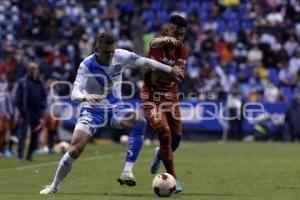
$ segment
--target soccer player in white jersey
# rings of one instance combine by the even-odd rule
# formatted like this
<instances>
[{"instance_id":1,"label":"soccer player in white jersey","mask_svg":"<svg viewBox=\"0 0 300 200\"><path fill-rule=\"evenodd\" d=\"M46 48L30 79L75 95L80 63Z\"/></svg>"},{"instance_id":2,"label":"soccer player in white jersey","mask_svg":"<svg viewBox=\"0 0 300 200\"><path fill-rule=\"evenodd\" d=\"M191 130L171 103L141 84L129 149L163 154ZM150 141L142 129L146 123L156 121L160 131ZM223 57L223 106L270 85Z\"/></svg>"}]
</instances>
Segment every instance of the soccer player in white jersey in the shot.
<instances>
[{"instance_id":1,"label":"soccer player in white jersey","mask_svg":"<svg viewBox=\"0 0 300 200\"><path fill-rule=\"evenodd\" d=\"M115 128L119 128L130 129L128 151L126 157L125 167L118 180L120 184L125 184L133 187L136 183L132 171L134 163L137 158L142 146L146 122L143 117L139 114L134 109L126 107L122 102L121 97L121 87L122 73L128 67L134 67L134 66L167 72L175 79L180 80L183 76L183 71L179 68L169 66L147 58L142 57L132 52L120 49L116 49L114 37L107 33L103 33L97 37L95 45L95 53L86 58L80 65L71 95L72 100L84 102L81 108L80 115L77 121L68 152L61 159L52 183L39 192L42 194L49 194L56 193L59 187L61 182L67 175L70 171L75 160L80 156L89 140L95 133L98 127L109 124Z\"/></svg>"}]
</instances>

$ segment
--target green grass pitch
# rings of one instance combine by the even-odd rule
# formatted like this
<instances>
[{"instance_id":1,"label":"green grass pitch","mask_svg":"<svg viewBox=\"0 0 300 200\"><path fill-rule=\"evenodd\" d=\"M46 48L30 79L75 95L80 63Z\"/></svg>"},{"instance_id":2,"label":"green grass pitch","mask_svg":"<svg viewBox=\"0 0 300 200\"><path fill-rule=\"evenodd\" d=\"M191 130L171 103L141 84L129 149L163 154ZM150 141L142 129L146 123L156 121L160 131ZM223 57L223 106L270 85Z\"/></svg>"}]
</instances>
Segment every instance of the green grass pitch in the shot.
<instances>
[{"instance_id":1,"label":"green grass pitch","mask_svg":"<svg viewBox=\"0 0 300 200\"><path fill-rule=\"evenodd\" d=\"M188 200L248 200L252 199L267 200L295 200L300 198L300 165L299 144L269 143L192 143L184 142L175 154L177 172L185 191L169 198ZM42 187L51 182L59 160L62 155L50 155L36 156L36 162L30 163L17 163L15 158L0 160L0 200L35 200L39 199L80 200L97 200L104 199L123 200L128 199L132 200L159 199L151 190L151 185L154 175L149 174L149 165L152 159L153 146L144 146L134 170L137 181L137 187L119 186L116 180L122 169L126 147L121 145L88 145L87 149L75 164L71 173L63 183L58 193L51 196L42 196L38 194Z\"/></svg>"}]
</instances>

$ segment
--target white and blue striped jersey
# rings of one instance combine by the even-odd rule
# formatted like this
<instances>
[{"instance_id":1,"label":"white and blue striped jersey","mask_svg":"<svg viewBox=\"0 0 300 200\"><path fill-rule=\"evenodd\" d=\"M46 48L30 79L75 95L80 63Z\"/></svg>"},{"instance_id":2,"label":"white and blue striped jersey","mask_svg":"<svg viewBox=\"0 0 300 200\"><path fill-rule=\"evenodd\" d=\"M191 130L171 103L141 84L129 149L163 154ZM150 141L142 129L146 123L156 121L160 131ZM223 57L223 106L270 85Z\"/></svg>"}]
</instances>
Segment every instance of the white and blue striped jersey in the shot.
<instances>
[{"instance_id":1,"label":"white and blue striped jersey","mask_svg":"<svg viewBox=\"0 0 300 200\"><path fill-rule=\"evenodd\" d=\"M86 94L91 94L104 95L105 97L97 106L104 108L110 108L112 107L121 101L121 87L122 75L124 71L127 67L132 67L136 66L136 61L140 56L132 52L125 50L120 49L116 49L110 65L106 66L100 65L97 61L95 53L91 55L81 62L74 84L76 87L80 88L80 91ZM84 107L96 107L85 103L84 103Z\"/></svg>"}]
</instances>

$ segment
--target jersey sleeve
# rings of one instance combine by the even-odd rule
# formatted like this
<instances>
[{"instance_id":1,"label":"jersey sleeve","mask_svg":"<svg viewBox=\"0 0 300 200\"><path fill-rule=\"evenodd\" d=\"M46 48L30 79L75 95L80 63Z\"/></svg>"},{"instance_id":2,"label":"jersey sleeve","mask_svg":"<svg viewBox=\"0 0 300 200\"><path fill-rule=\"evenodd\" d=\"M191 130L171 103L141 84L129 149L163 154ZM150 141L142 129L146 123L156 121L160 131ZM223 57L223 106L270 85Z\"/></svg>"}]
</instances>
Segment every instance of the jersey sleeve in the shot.
<instances>
[{"instance_id":1,"label":"jersey sleeve","mask_svg":"<svg viewBox=\"0 0 300 200\"><path fill-rule=\"evenodd\" d=\"M89 71L88 70L86 66L82 63L81 63L78 69L78 70L72 91L71 95L71 99L77 101L82 101L85 93L86 93L85 90L87 82L88 76Z\"/></svg>"},{"instance_id":2,"label":"jersey sleeve","mask_svg":"<svg viewBox=\"0 0 300 200\"><path fill-rule=\"evenodd\" d=\"M86 66L82 63L81 63L78 69L75 81L74 80L74 85L83 87L84 86L86 85L88 77L88 72L89 72Z\"/></svg>"},{"instance_id":3,"label":"jersey sleeve","mask_svg":"<svg viewBox=\"0 0 300 200\"><path fill-rule=\"evenodd\" d=\"M127 51L128 50L118 49L118 52L122 58L123 62L123 68L132 67L136 67L136 60L142 57L138 55L133 52Z\"/></svg>"}]
</instances>

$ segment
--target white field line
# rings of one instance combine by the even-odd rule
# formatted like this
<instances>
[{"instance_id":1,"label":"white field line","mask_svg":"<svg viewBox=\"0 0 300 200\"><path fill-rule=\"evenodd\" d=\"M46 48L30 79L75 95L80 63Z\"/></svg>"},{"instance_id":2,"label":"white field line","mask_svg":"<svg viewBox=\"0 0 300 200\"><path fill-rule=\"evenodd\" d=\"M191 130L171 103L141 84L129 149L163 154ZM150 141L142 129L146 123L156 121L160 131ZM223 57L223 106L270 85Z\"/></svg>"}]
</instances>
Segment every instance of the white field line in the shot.
<instances>
[{"instance_id":1,"label":"white field line","mask_svg":"<svg viewBox=\"0 0 300 200\"><path fill-rule=\"evenodd\" d=\"M9 169L11 170L24 170L28 169L37 168L41 167L54 165L60 163L57 161L52 161L50 162L49 162L38 164L31 165L19 167ZM2 169L5 170L9 170L7 169Z\"/></svg>"},{"instance_id":2,"label":"white field line","mask_svg":"<svg viewBox=\"0 0 300 200\"><path fill-rule=\"evenodd\" d=\"M57 161L46 162L44 163L36 164L25 166L18 167L14 168L8 168L0 169L0 172L14 170L22 170L33 169L41 167L49 166L54 165L58 165L59 161L59 160ZM102 155L92 156L85 158L80 159L80 160L85 161L95 160L107 158L122 156L125 156L126 152L121 152L123 153L110 154ZM153 150L148 150L144 152L150 152Z\"/></svg>"},{"instance_id":3,"label":"white field line","mask_svg":"<svg viewBox=\"0 0 300 200\"><path fill-rule=\"evenodd\" d=\"M18 167L14 168L8 168L0 169L0 172L4 171L15 170L24 170L38 168L48 166L54 165L58 165L59 161L59 160L57 161L46 162L44 163L36 164L25 166ZM113 157L121 155L124 155L124 153L119 153L117 154L110 154L95 156L88 157L80 160L85 161L101 159Z\"/></svg>"}]
</instances>

